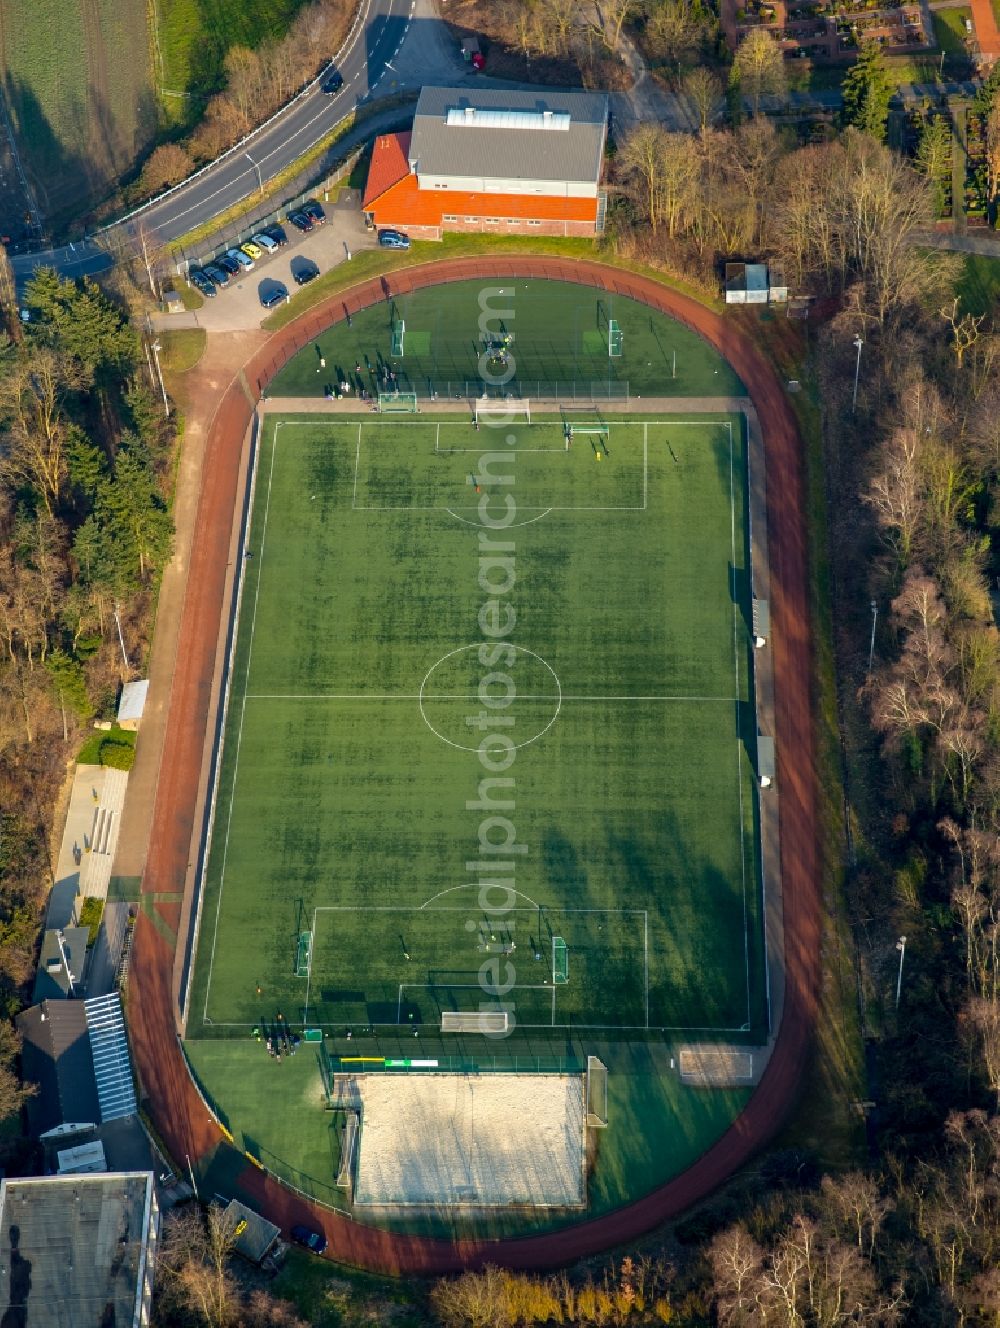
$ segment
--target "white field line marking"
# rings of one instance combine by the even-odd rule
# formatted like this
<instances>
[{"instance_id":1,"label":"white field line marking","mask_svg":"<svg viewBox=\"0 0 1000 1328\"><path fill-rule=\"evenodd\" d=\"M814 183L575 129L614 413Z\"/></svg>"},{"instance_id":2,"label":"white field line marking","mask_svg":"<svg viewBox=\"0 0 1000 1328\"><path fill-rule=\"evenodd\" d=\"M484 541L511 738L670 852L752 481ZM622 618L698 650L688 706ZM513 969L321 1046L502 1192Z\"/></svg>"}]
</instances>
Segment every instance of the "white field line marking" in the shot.
<instances>
[{"instance_id":1,"label":"white field line marking","mask_svg":"<svg viewBox=\"0 0 1000 1328\"><path fill-rule=\"evenodd\" d=\"M235 800L239 761L246 706L247 694L245 689L238 730L229 806L220 875L218 898L203 1017L207 1021L207 1011L214 968L214 963L225 878L232 817ZM257 578L251 622L244 689L249 679L256 619L263 565L263 559L268 521L274 466L277 448L279 421L275 427L272 444L272 453L260 546L257 555Z\"/></svg>"},{"instance_id":2,"label":"white field line marking","mask_svg":"<svg viewBox=\"0 0 1000 1328\"><path fill-rule=\"evenodd\" d=\"M246 694L245 700L364 701L380 701L455 700L481 703L478 695L465 693L457 694L395 694L277 693L273 694ZM736 703L740 698L734 696L672 695L563 695L561 700L590 703L603 702L619 703L624 702ZM518 694L516 700L553 701L559 699L556 693L544 694Z\"/></svg>"},{"instance_id":3,"label":"white field line marking","mask_svg":"<svg viewBox=\"0 0 1000 1328\"><path fill-rule=\"evenodd\" d=\"M356 449L352 503L352 509L356 509L356 504L358 480L360 454L362 431L362 426L359 422L358 431L358 437Z\"/></svg>"},{"instance_id":4,"label":"white field line marking","mask_svg":"<svg viewBox=\"0 0 1000 1328\"><path fill-rule=\"evenodd\" d=\"M649 960L648 937L648 911L643 909L644 945L644 977L645 999L645 1023L647 1030L649 1026Z\"/></svg>"},{"instance_id":5,"label":"white field line marking","mask_svg":"<svg viewBox=\"0 0 1000 1328\"><path fill-rule=\"evenodd\" d=\"M736 754L740 836L740 844L746 986L747 1004L747 1022L749 1026L751 1016L751 1008L746 867L745 816L742 780L742 765L743 745L737 734ZM731 552L731 565L733 569L733 589L735 593L736 561L735 523L734 452L734 439L731 421L729 425L730 449ZM739 601L734 592L733 615L734 666L734 685L738 696L740 692L738 634L739 612Z\"/></svg>"}]
</instances>

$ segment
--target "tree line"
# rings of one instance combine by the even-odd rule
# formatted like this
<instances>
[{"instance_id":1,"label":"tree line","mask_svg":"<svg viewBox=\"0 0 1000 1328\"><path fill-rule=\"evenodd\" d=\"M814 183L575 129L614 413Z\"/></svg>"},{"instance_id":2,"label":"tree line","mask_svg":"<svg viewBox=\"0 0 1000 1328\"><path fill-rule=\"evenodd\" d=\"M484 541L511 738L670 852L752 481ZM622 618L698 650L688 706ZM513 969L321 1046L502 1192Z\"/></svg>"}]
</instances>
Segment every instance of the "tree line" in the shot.
<instances>
[{"instance_id":1,"label":"tree line","mask_svg":"<svg viewBox=\"0 0 1000 1328\"><path fill-rule=\"evenodd\" d=\"M72 282L42 268L30 283L21 302L29 321L23 322L7 279L0 286L0 512L0 1119L10 1115L22 1101L15 1074L16 1038L9 1020L24 1005L33 978L41 923L54 873L53 812L84 727L96 715L111 716L125 672L115 615L131 662L143 660L158 575L171 551L173 528L168 504L175 432L148 380L140 339L122 308L91 281Z\"/></svg>"},{"instance_id":2,"label":"tree line","mask_svg":"<svg viewBox=\"0 0 1000 1328\"><path fill-rule=\"evenodd\" d=\"M235 44L225 53L223 89L208 98L199 124L181 141L160 144L148 157L134 186L126 191L126 201L135 204L186 178L197 166L212 161L275 111L322 68L343 43L355 14L354 0L312 0L296 16L285 35L262 43L257 49Z\"/></svg>"}]
</instances>

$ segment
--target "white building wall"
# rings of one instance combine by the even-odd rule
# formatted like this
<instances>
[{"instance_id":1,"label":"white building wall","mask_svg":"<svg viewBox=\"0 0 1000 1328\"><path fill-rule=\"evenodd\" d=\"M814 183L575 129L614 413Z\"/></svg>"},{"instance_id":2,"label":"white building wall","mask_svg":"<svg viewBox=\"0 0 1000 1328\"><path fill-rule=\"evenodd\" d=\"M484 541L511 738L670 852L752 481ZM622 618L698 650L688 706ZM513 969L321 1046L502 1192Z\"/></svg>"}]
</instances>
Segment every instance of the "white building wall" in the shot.
<instances>
[{"instance_id":1,"label":"white building wall","mask_svg":"<svg viewBox=\"0 0 1000 1328\"><path fill-rule=\"evenodd\" d=\"M597 198L598 184L590 181L516 180L488 177L471 177L432 175L418 172L418 187L422 190L446 191L451 190L463 192L532 196L587 198Z\"/></svg>"}]
</instances>

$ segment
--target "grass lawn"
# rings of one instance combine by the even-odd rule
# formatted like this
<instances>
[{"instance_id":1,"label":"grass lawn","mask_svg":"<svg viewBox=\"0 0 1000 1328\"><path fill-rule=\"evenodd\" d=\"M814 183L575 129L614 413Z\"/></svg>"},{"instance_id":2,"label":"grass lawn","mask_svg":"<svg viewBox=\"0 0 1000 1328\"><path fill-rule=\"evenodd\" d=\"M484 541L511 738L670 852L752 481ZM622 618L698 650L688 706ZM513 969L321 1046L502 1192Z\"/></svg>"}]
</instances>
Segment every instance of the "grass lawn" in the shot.
<instances>
[{"instance_id":1,"label":"grass lawn","mask_svg":"<svg viewBox=\"0 0 1000 1328\"><path fill-rule=\"evenodd\" d=\"M945 53L944 66L944 78L962 78L967 76L971 66L968 43L972 38L966 27L966 20L971 20L971 9L965 7L933 11L931 16L936 40L941 50Z\"/></svg>"},{"instance_id":2,"label":"grass lawn","mask_svg":"<svg viewBox=\"0 0 1000 1328\"><path fill-rule=\"evenodd\" d=\"M113 181L130 167L136 155L148 145L157 130L152 88L146 6L131 0L69 0L3 0L2 72L17 139L28 174L48 223L78 212L90 201L103 196Z\"/></svg>"},{"instance_id":3,"label":"grass lawn","mask_svg":"<svg viewBox=\"0 0 1000 1328\"><path fill-rule=\"evenodd\" d=\"M743 396L744 388L726 362L692 331L641 303L570 283L521 280L501 288L505 295L491 295L491 309L515 311L509 325L517 331L511 350L519 392L530 398L540 395L538 379L549 389L560 383L558 395L571 399L575 390L589 398L592 382L602 383L609 395L624 394L626 384L632 396L669 395ZM379 366L390 366L397 374L396 386L426 396L436 389L441 399L467 394L466 382L480 383L479 359L485 347L478 334L482 282L466 281L429 287L387 303L383 301L335 325L299 353L268 384L269 397L322 396L330 384L346 381L377 392ZM608 320L617 320L623 336L623 355L613 358L608 355ZM404 323L403 354L393 354L393 324Z\"/></svg>"},{"instance_id":4,"label":"grass lawn","mask_svg":"<svg viewBox=\"0 0 1000 1328\"><path fill-rule=\"evenodd\" d=\"M175 93L184 93L197 99L216 91L222 85L224 56L230 47L239 45L256 48L266 41L284 34L305 0L272 0L265 6L249 6L237 0L155 0L154 6L161 63L162 88Z\"/></svg>"},{"instance_id":5,"label":"grass lawn","mask_svg":"<svg viewBox=\"0 0 1000 1328\"><path fill-rule=\"evenodd\" d=\"M705 292L647 267L616 258L603 250L597 242L583 238L531 237L447 234L440 242L414 241L409 251L375 249L356 253L349 263L343 263L324 273L263 321L262 326L268 330L277 330L338 291L346 289L370 277L439 259L504 254L555 254L561 257L605 260L624 270L636 270L670 287L689 294L708 307L723 308L718 301L706 297Z\"/></svg>"},{"instance_id":6,"label":"grass lawn","mask_svg":"<svg viewBox=\"0 0 1000 1328\"><path fill-rule=\"evenodd\" d=\"M191 370L199 361L204 351L207 337L206 331L202 328L163 330L157 335L162 347L160 354L161 364L164 374L182 374Z\"/></svg>"},{"instance_id":7,"label":"grass lawn","mask_svg":"<svg viewBox=\"0 0 1000 1328\"><path fill-rule=\"evenodd\" d=\"M1000 294L1000 259L967 253L963 272L956 286L956 293L960 297L963 311L977 315L994 313Z\"/></svg>"},{"instance_id":8,"label":"grass lawn","mask_svg":"<svg viewBox=\"0 0 1000 1328\"><path fill-rule=\"evenodd\" d=\"M134 731L122 729L116 724L109 730L94 730L88 737L81 748L77 756L77 764L100 765L100 750L102 743L111 742L134 748L137 735Z\"/></svg>"}]
</instances>

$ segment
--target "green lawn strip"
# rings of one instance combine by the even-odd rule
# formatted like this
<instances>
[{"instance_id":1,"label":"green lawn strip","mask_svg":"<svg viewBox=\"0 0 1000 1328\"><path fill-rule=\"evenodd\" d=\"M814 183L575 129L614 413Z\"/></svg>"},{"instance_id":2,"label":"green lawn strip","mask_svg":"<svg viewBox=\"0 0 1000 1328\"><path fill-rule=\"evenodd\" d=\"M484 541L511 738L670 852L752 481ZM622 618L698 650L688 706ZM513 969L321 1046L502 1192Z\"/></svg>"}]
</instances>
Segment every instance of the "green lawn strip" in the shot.
<instances>
[{"instance_id":1,"label":"green lawn strip","mask_svg":"<svg viewBox=\"0 0 1000 1328\"><path fill-rule=\"evenodd\" d=\"M186 311L196 311L204 306L205 300L203 296L183 278L178 278L174 288L177 292Z\"/></svg>"},{"instance_id":2,"label":"green lawn strip","mask_svg":"<svg viewBox=\"0 0 1000 1328\"><path fill-rule=\"evenodd\" d=\"M966 42L967 35L966 20L971 20L971 9L962 7L932 11L932 20L935 37L939 46L947 55L967 59L968 54Z\"/></svg>"},{"instance_id":3,"label":"green lawn strip","mask_svg":"<svg viewBox=\"0 0 1000 1328\"><path fill-rule=\"evenodd\" d=\"M137 734L133 731L120 728L116 723L108 730L94 730L85 741L77 756L77 763L83 765L101 765L100 752L102 744L111 743L134 748Z\"/></svg>"},{"instance_id":4,"label":"green lawn strip","mask_svg":"<svg viewBox=\"0 0 1000 1328\"><path fill-rule=\"evenodd\" d=\"M963 270L955 291L960 297L962 311L976 315L989 314L995 310L1000 296L1000 260L976 254L966 254Z\"/></svg>"},{"instance_id":5,"label":"green lawn strip","mask_svg":"<svg viewBox=\"0 0 1000 1328\"><path fill-rule=\"evenodd\" d=\"M236 1040L187 1041L185 1050L201 1089L233 1136L236 1146L258 1159L270 1172L327 1203L344 1208L346 1196L335 1187L345 1115L326 1110L315 1046L301 1042L295 1055L283 1054L280 1061L268 1054L265 1043L249 1036Z\"/></svg>"},{"instance_id":6,"label":"green lawn strip","mask_svg":"<svg viewBox=\"0 0 1000 1328\"><path fill-rule=\"evenodd\" d=\"M207 334L203 328L190 328L188 329L167 329L158 333L158 338L161 343L161 365L165 374L182 374L187 372L197 364L205 349Z\"/></svg>"},{"instance_id":7,"label":"green lawn strip","mask_svg":"<svg viewBox=\"0 0 1000 1328\"><path fill-rule=\"evenodd\" d=\"M201 97L217 90L221 82L223 56L232 45L256 48L269 39L282 36L301 5L301 0L272 0L265 9L255 9L235 0L155 0L159 49L163 66L163 87Z\"/></svg>"},{"instance_id":8,"label":"green lawn strip","mask_svg":"<svg viewBox=\"0 0 1000 1328\"><path fill-rule=\"evenodd\" d=\"M637 272L690 296L708 307L721 309L721 302L706 295L705 291L681 280L640 264L616 257L600 242L583 238L533 237L446 234L440 242L414 241L409 251L399 251L378 249L356 253L349 263L343 263L323 274L264 321L262 326L268 330L280 329L304 312L322 302L329 296L371 277L440 259L483 255L554 254L563 257L592 258L624 270Z\"/></svg>"},{"instance_id":9,"label":"green lawn strip","mask_svg":"<svg viewBox=\"0 0 1000 1328\"><path fill-rule=\"evenodd\" d=\"M633 395L727 396L744 394L745 389L726 361L700 336L642 303L568 282L517 280L490 297L490 307L505 316L516 335L512 350L518 394L531 398L541 395L590 400L593 384ZM373 393L387 386L378 374L383 365L392 367L397 376L392 386L428 395L432 383L442 399L478 395L483 345L478 332L483 282L465 281L430 287L374 305L330 327L290 360L268 385L269 397L320 397L342 380ZM623 355L611 358L608 352L608 322L614 317L623 333ZM393 324L400 320L405 327L402 356L393 355Z\"/></svg>"}]
</instances>

